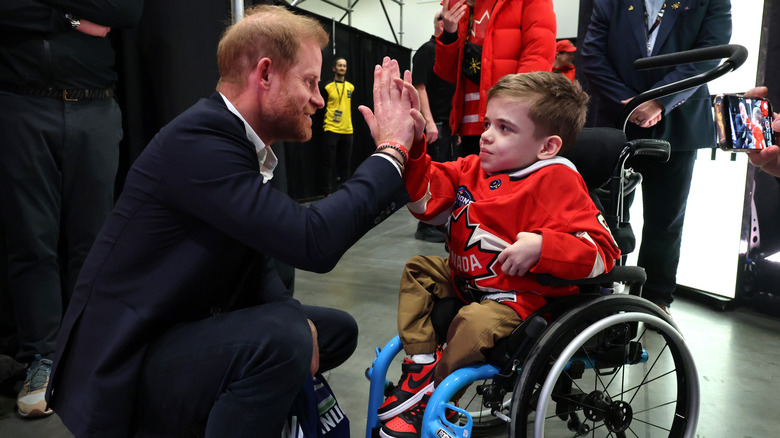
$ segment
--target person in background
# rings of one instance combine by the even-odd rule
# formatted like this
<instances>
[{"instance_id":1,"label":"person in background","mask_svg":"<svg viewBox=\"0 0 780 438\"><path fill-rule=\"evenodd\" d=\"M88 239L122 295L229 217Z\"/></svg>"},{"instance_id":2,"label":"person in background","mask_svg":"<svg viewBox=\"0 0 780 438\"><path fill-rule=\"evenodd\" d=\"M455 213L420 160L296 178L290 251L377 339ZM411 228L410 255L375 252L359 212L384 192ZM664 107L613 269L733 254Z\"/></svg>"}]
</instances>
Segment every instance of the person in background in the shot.
<instances>
[{"instance_id":1,"label":"person in background","mask_svg":"<svg viewBox=\"0 0 780 438\"><path fill-rule=\"evenodd\" d=\"M564 39L557 42L556 49L556 56L552 72L564 74L569 80L574 81L575 79L575 67L573 62L577 48L567 39Z\"/></svg>"},{"instance_id":2,"label":"person in background","mask_svg":"<svg viewBox=\"0 0 780 438\"><path fill-rule=\"evenodd\" d=\"M434 70L441 78L456 85L449 122L452 134L461 136L461 156L479 153L479 140L482 132L488 90L502 77L509 74L539 71L551 71L555 57L556 35L556 19L552 0L444 0L442 13L445 29L437 38Z\"/></svg>"},{"instance_id":3,"label":"person in background","mask_svg":"<svg viewBox=\"0 0 780 438\"><path fill-rule=\"evenodd\" d=\"M730 0L703 0L695 2L668 2L664 0L631 1L613 0L594 0L591 21L579 49L582 56L580 67L598 103L592 110L594 126L622 127L621 114L629 101L645 91L702 73L716 66L718 61L700 62L641 71L636 70L633 64L636 59L729 43L732 27ZM674 94L641 103L629 117L626 132L629 139L644 138L664 139L671 144L671 157L665 164L651 157L639 157L628 164L643 175L642 188L644 222L637 264L647 271L647 280L641 294L668 313L674 297L685 213L697 149L714 147L716 141L710 94L706 84Z\"/></svg>"},{"instance_id":4,"label":"person in background","mask_svg":"<svg viewBox=\"0 0 780 438\"><path fill-rule=\"evenodd\" d=\"M324 89L326 96L326 111L323 122L323 141L326 152L326 160L324 164L326 175L326 187L327 193L331 193L337 189L339 185L348 179L350 175L350 160L352 151L353 135L353 128L351 114L351 107L352 95L355 88L353 84L345 80L347 69L347 59L338 56L333 62L334 80L326 85Z\"/></svg>"},{"instance_id":5,"label":"person in background","mask_svg":"<svg viewBox=\"0 0 780 438\"><path fill-rule=\"evenodd\" d=\"M119 145L123 135L121 111L115 99L115 53L107 36L111 30L135 26L140 18L143 2L138 0L116 2L79 0L53 1L3 0L0 4L0 129L3 139L0 155L0 218L7 243L8 289L15 319L19 344L16 360L29 364L26 377L16 402L19 415L26 418L45 416L53 413L44 400L63 311L88 252L114 204L114 189L119 160Z\"/></svg>"},{"instance_id":6,"label":"person in background","mask_svg":"<svg viewBox=\"0 0 780 438\"><path fill-rule=\"evenodd\" d=\"M63 320L47 394L48 402L76 437L121 438L132 436L177 437L196 429L209 437L279 436L293 404L309 374L336 367L350 356L357 344L357 324L347 312L300 304L283 285L270 259L277 259L296 268L320 272L328 272L355 241L409 200L402 177L407 155L423 148L424 122L409 71L400 79L398 63L387 58L374 71L374 111L359 107L378 146L338 192L305 207L270 185L277 159L269 146L277 141L306 141L312 137L312 115L325 105L318 86L327 34L317 20L292 13L282 6L261 5L246 9L244 18L226 29L216 50L220 76L216 93L199 101L159 131L131 167L119 199L89 253Z\"/></svg>"},{"instance_id":7,"label":"person in background","mask_svg":"<svg viewBox=\"0 0 780 438\"><path fill-rule=\"evenodd\" d=\"M412 81L420 97L421 111L426 121L425 131L427 140L427 150L433 161L440 162L450 161L456 158L454 149L455 143L448 122L451 109L451 102L455 89L454 85L441 79L434 71L436 40L443 30L443 22L442 11L436 11L434 18L434 34L429 40L419 47L413 58ZM432 242L444 242L446 238L444 225L434 225L419 221L415 235L416 239Z\"/></svg>"}]
</instances>

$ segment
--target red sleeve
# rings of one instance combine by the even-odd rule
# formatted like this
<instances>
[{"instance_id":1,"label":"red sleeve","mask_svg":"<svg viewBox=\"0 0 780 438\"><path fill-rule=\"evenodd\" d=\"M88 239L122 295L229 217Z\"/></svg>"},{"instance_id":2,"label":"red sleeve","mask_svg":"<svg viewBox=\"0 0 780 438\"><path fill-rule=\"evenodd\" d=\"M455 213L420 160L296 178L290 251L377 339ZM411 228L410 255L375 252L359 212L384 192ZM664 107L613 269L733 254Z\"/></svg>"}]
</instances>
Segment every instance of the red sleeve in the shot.
<instances>
[{"instance_id":1,"label":"red sleeve","mask_svg":"<svg viewBox=\"0 0 780 438\"><path fill-rule=\"evenodd\" d=\"M468 14L464 14L464 16L459 23L457 32L458 38L455 42L448 44L444 44L441 40L443 33L436 38L435 60L434 65L434 71L440 78L451 83L456 83L460 70L460 64L461 48L465 39L468 25Z\"/></svg>"},{"instance_id":2,"label":"red sleeve","mask_svg":"<svg viewBox=\"0 0 780 438\"><path fill-rule=\"evenodd\" d=\"M479 164L475 155L453 161L441 163L431 161L430 156L426 154L418 158L410 158L405 171L406 188L411 200L407 205L410 212L418 219L422 221L440 225L445 223L455 204L457 190L459 186L460 176L465 170Z\"/></svg>"},{"instance_id":3,"label":"red sleeve","mask_svg":"<svg viewBox=\"0 0 780 438\"><path fill-rule=\"evenodd\" d=\"M621 254L605 220L588 195L586 186L579 175L569 171L554 176L558 185L570 188L564 192L558 192L545 186L547 203L545 208L551 212L551 216L563 219L562 227L556 227L557 231L547 228L540 228L532 231L542 235L542 252L539 262L530 271L536 273L547 273L561 278L570 279L589 278L610 271ZM573 178L577 180L568 181Z\"/></svg>"},{"instance_id":4,"label":"red sleeve","mask_svg":"<svg viewBox=\"0 0 780 438\"><path fill-rule=\"evenodd\" d=\"M524 0L522 15L522 52L518 66L517 73L540 71L551 71L554 63L556 46L557 23L552 0Z\"/></svg>"}]
</instances>

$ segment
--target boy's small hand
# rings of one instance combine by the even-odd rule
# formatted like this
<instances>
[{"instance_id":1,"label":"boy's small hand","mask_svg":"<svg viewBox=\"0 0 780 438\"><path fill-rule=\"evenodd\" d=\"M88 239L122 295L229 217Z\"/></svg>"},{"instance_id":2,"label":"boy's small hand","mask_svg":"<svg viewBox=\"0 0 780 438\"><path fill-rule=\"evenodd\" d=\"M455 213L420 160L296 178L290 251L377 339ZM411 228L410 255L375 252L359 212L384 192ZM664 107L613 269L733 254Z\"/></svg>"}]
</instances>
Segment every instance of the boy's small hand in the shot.
<instances>
[{"instance_id":1,"label":"boy's small hand","mask_svg":"<svg viewBox=\"0 0 780 438\"><path fill-rule=\"evenodd\" d=\"M444 22L444 29L446 32L453 33L457 32L459 22L468 10L468 6L465 4L465 0L443 0L442 18Z\"/></svg>"},{"instance_id":2,"label":"boy's small hand","mask_svg":"<svg viewBox=\"0 0 780 438\"><path fill-rule=\"evenodd\" d=\"M517 240L511 245L503 250L498 256L498 260L502 265L502 271L508 275L521 276L526 274L530 268L537 264L541 256L542 244L542 235L534 233L522 232L517 234Z\"/></svg>"}]
</instances>

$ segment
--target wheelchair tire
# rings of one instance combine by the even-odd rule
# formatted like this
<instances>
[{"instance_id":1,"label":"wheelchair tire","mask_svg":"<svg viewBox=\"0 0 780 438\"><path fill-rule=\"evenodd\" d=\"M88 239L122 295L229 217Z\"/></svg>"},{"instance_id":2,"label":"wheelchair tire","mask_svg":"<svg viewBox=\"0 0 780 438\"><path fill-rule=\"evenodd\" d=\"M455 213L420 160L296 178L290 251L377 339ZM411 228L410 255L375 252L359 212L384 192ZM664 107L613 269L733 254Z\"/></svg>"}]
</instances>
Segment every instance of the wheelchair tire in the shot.
<instances>
[{"instance_id":1,"label":"wheelchair tire","mask_svg":"<svg viewBox=\"0 0 780 438\"><path fill-rule=\"evenodd\" d=\"M692 357L681 335L671 319L653 303L638 297L627 295L613 295L603 297L569 311L551 324L531 350L515 386L512 396L510 438L582 436L693 437L695 432L699 408L699 393L698 378ZM601 364L596 371L592 363Z\"/></svg>"}]
</instances>

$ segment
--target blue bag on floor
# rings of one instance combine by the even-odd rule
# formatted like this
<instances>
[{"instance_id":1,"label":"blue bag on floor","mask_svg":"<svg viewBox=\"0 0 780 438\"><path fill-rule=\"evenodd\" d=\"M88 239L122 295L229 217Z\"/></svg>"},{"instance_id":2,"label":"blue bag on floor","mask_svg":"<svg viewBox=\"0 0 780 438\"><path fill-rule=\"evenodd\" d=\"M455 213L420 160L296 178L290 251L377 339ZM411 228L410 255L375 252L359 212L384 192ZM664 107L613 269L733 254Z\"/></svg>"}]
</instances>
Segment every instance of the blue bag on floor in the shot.
<instances>
[{"instance_id":1,"label":"blue bag on floor","mask_svg":"<svg viewBox=\"0 0 780 438\"><path fill-rule=\"evenodd\" d=\"M307 379L293 406L292 415L286 430L290 438L350 438L349 420L341 409L331 389L322 375L318 373L310 379Z\"/></svg>"}]
</instances>

